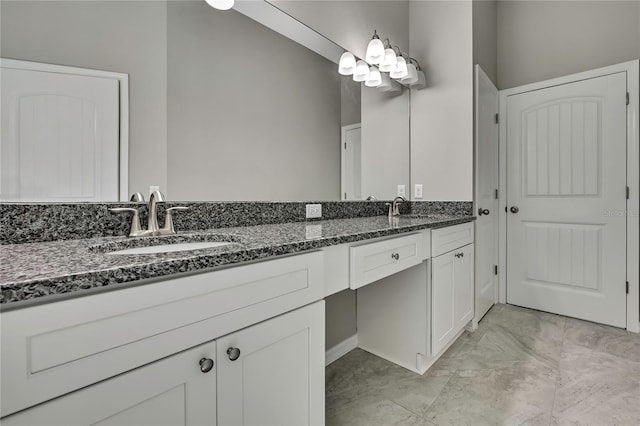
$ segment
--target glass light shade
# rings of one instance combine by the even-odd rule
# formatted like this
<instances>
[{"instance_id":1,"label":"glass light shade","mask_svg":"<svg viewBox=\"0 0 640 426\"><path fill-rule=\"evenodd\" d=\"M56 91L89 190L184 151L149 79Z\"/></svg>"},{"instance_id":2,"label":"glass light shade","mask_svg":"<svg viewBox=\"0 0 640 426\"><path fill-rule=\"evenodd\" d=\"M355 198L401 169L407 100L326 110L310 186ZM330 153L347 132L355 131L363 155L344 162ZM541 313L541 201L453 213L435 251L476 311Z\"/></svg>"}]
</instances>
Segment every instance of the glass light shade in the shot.
<instances>
[{"instance_id":1,"label":"glass light shade","mask_svg":"<svg viewBox=\"0 0 640 426\"><path fill-rule=\"evenodd\" d=\"M356 63L356 67L355 71L353 75L353 80L357 82L362 82L366 80L369 74L369 66L366 62L362 60L358 60Z\"/></svg>"},{"instance_id":2,"label":"glass light shade","mask_svg":"<svg viewBox=\"0 0 640 426\"><path fill-rule=\"evenodd\" d=\"M356 61L354 55L347 51L341 55L339 63L339 74L344 75L350 75L354 74L356 67Z\"/></svg>"},{"instance_id":3,"label":"glass light shade","mask_svg":"<svg viewBox=\"0 0 640 426\"><path fill-rule=\"evenodd\" d=\"M226 10L231 9L234 5L235 1L233 0L206 0L206 3L212 7L216 9L222 10Z\"/></svg>"},{"instance_id":4,"label":"glass light shade","mask_svg":"<svg viewBox=\"0 0 640 426\"><path fill-rule=\"evenodd\" d=\"M385 51L385 56L383 60L380 64L379 68L381 71L388 72L393 71L396 67L397 62L397 58L394 50L388 47Z\"/></svg>"},{"instance_id":5,"label":"glass light shade","mask_svg":"<svg viewBox=\"0 0 640 426\"><path fill-rule=\"evenodd\" d=\"M417 80L415 83L411 84L411 88L414 89L422 89L426 87L426 78L424 73L422 70L418 70L417 73Z\"/></svg>"},{"instance_id":6,"label":"glass light shade","mask_svg":"<svg viewBox=\"0 0 640 426\"><path fill-rule=\"evenodd\" d=\"M381 83L376 87L382 92L387 92L391 90L391 85L392 81L387 74L383 73L381 73Z\"/></svg>"},{"instance_id":7,"label":"glass light shade","mask_svg":"<svg viewBox=\"0 0 640 426\"><path fill-rule=\"evenodd\" d=\"M407 76L408 72L407 69L407 65L405 59L402 57L398 57L397 60L397 64L395 70L391 71L389 76L395 79L401 79Z\"/></svg>"},{"instance_id":8,"label":"glass light shade","mask_svg":"<svg viewBox=\"0 0 640 426\"><path fill-rule=\"evenodd\" d=\"M369 43L366 51L365 58L366 61L371 64L380 64L385 57L385 50L384 46L382 42L379 38L373 38Z\"/></svg>"},{"instance_id":9,"label":"glass light shade","mask_svg":"<svg viewBox=\"0 0 640 426\"><path fill-rule=\"evenodd\" d=\"M410 64L407 64L407 76L406 76L400 80L404 84L410 85L415 83L418 79L416 66L412 63L408 63Z\"/></svg>"},{"instance_id":10,"label":"glass light shade","mask_svg":"<svg viewBox=\"0 0 640 426\"><path fill-rule=\"evenodd\" d=\"M372 66L369 69L369 74L365 81L365 86L370 87L376 87L380 85L382 81L381 73L380 72L376 67Z\"/></svg>"}]
</instances>

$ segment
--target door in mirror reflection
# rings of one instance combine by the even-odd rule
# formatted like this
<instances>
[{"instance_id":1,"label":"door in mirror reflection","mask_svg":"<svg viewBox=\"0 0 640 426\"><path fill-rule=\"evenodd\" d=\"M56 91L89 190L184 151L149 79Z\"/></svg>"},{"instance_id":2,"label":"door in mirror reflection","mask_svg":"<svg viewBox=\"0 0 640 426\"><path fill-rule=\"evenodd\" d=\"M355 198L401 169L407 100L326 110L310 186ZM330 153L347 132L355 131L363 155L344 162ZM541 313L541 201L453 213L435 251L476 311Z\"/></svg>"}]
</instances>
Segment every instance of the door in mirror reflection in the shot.
<instances>
[{"instance_id":1,"label":"door in mirror reflection","mask_svg":"<svg viewBox=\"0 0 640 426\"><path fill-rule=\"evenodd\" d=\"M342 183L343 181L342 196L343 200L362 200L361 187L362 170L361 163L361 123L354 124L342 127Z\"/></svg>"},{"instance_id":2,"label":"door in mirror reflection","mask_svg":"<svg viewBox=\"0 0 640 426\"><path fill-rule=\"evenodd\" d=\"M119 161L119 90L118 81L112 79L37 70L10 68L2 66L1 72L2 139L1 148L1 201L112 201L118 199Z\"/></svg>"}]
</instances>

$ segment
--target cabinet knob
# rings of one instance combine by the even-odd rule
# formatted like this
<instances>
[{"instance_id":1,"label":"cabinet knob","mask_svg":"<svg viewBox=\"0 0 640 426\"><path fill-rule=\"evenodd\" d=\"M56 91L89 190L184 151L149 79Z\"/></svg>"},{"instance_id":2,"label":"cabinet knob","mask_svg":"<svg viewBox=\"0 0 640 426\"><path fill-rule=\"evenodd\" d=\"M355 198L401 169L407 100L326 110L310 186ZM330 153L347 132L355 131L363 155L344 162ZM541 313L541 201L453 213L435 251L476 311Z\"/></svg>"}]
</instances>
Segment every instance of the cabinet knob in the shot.
<instances>
[{"instance_id":1,"label":"cabinet knob","mask_svg":"<svg viewBox=\"0 0 640 426\"><path fill-rule=\"evenodd\" d=\"M200 359L199 364L201 372L206 373L207 373L212 370L212 369L214 365L214 361L212 359L208 358L204 358Z\"/></svg>"},{"instance_id":2,"label":"cabinet knob","mask_svg":"<svg viewBox=\"0 0 640 426\"><path fill-rule=\"evenodd\" d=\"M510 209L511 212L515 214L519 212L519 208L516 206L512 206Z\"/></svg>"},{"instance_id":3,"label":"cabinet knob","mask_svg":"<svg viewBox=\"0 0 640 426\"><path fill-rule=\"evenodd\" d=\"M393 259L397 261L398 259L399 261L399 257L400 257L398 253L393 253L391 256Z\"/></svg>"},{"instance_id":4,"label":"cabinet knob","mask_svg":"<svg viewBox=\"0 0 640 426\"><path fill-rule=\"evenodd\" d=\"M241 352L239 348L229 347L226 352L229 357L230 360L232 361L236 361L239 357Z\"/></svg>"},{"instance_id":5,"label":"cabinet knob","mask_svg":"<svg viewBox=\"0 0 640 426\"><path fill-rule=\"evenodd\" d=\"M490 210L486 209L479 208L478 213L479 216L488 215L490 214Z\"/></svg>"},{"instance_id":6,"label":"cabinet knob","mask_svg":"<svg viewBox=\"0 0 640 426\"><path fill-rule=\"evenodd\" d=\"M464 257L464 253L462 252L458 252L460 253L456 253L454 256L457 258L461 258Z\"/></svg>"}]
</instances>

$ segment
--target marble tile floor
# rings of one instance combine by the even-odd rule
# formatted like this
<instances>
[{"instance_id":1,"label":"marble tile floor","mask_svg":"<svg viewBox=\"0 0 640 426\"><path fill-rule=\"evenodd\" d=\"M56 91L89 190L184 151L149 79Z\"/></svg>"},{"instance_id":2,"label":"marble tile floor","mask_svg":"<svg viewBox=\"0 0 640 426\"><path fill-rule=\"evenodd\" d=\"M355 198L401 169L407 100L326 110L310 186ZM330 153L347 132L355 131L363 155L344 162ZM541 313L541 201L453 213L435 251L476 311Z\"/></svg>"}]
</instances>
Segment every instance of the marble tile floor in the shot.
<instances>
[{"instance_id":1,"label":"marble tile floor","mask_svg":"<svg viewBox=\"0 0 640 426\"><path fill-rule=\"evenodd\" d=\"M484 318L474 333L465 332L425 375L421 376L359 349L353 351L326 368L326 424L350 426L399 425L474 425L572 425L615 426L640 425L640 336L618 329L560 316L507 305L495 305Z\"/></svg>"}]
</instances>

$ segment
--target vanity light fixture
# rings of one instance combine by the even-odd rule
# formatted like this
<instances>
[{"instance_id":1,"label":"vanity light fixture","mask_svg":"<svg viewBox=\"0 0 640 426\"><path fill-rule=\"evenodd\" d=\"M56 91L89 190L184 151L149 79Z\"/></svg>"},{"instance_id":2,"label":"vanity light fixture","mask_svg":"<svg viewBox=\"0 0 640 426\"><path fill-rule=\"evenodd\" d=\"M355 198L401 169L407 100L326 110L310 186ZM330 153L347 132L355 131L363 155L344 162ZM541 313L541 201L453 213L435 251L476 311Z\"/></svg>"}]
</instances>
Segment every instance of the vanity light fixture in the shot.
<instances>
[{"instance_id":1,"label":"vanity light fixture","mask_svg":"<svg viewBox=\"0 0 640 426\"><path fill-rule=\"evenodd\" d=\"M407 64L405 59L403 56L399 56L398 58L397 56L397 61L396 68L392 71L390 73L390 77L394 78L395 79L401 79L407 76L408 74Z\"/></svg>"},{"instance_id":2,"label":"vanity light fixture","mask_svg":"<svg viewBox=\"0 0 640 426\"><path fill-rule=\"evenodd\" d=\"M235 0L205 0L207 4L216 9L221 10L228 10L232 8L234 6Z\"/></svg>"},{"instance_id":3,"label":"vanity light fixture","mask_svg":"<svg viewBox=\"0 0 640 426\"><path fill-rule=\"evenodd\" d=\"M346 51L340 56L339 67L339 74L344 75L353 75L356 69L356 60L353 54L347 51Z\"/></svg>"},{"instance_id":4,"label":"vanity light fixture","mask_svg":"<svg viewBox=\"0 0 640 426\"><path fill-rule=\"evenodd\" d=\"M370 87L378 87L382 82L381 72L374 66L369 67L369 73L365 81L365 86Z\"/></svg>"},{"instance_id":5,"label":"vanity light fixture","mask_svg":"<svg viewBox=\"0 0 640 426\"><path fill-rule=\"evenodd\" d=\"M392 71L396 68L397 62L397 56L396 52L390 43L389 39L386 39L385 42L387 46L385 50L385 56L379 66L379 69L384 72L388 72Z\"/></svg>"},{"instance_id":6,"label":"vanity light fixture","mask_svg":"<svg viewBox=\"0 0 640 426\"><path fill-rule=\"evenodd\" d=\"M353 80L357 82L364 82L367 78L369 74L369 66L366 62L362 60L358 60L356 63L356 67L355 71L353 75Z\"/></svg>"},{"instance_id":7,"label":"vanity light fixture","mask_svg":"<svg viewBox=\"0 0 640 426\"><path fill-rule=\"evenodd\" d=\"M416 66L417 62L414 58L409 58L407 65L407 74L403 79L402 77L401 82L404 84L410 85L415 83L418 81L417 68ZM412 63L415 62L416 64Z\"/></svg>"},{"instance_id":8,"label":"vanity light fixture","mask_svg":"<svg viewBox=\"0 0 640 426\"><path fill-rule=\"evenodd\" d=\"M416 82L413 83L409 86L413 89L418 89L416 90L422 89L426 87L426 78L424 73L420 68L418 64L417 69L417 78Z\"/></svg>"},{"instance_id":9,"label":"vanity light fixture","mask_svg":"<svg viewBox=\"0 0 640 426\"><path fill-rule=\"evenodd\" d=\"M385 57L385 47L377 34L377 30L374 30L374 34L371 41L369 43L366 51L365 58L366 62L373 65L381 63Z\"/></svg>"}]
</instances>

